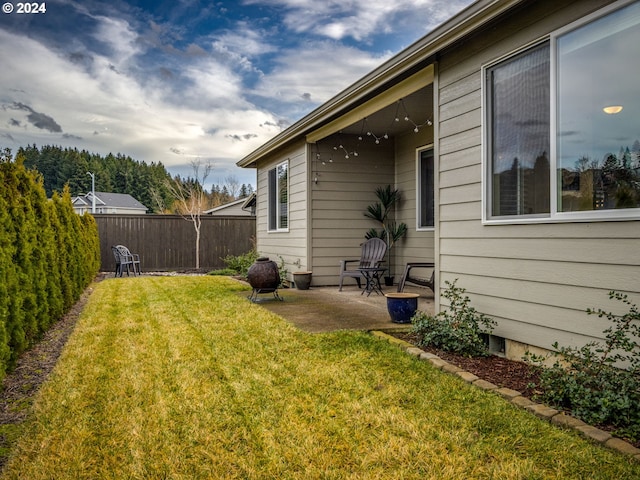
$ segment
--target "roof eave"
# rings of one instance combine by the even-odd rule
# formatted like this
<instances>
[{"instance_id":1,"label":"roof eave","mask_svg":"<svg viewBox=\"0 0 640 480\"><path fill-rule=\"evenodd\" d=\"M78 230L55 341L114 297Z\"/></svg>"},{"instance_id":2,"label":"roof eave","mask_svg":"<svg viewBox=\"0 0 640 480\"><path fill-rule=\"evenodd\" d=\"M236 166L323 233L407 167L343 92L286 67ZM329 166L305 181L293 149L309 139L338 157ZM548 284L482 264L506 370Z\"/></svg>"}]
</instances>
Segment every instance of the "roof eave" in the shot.
<instances>
[{"instance_id":1,"label":"roof eave","mask_svg":"<svg viewBox=\"0 0 640 480\"><path fill-rule=\"evenodd\" d=\"M237 162L238 167L253 167L260 158L280 148L286 144L329 121L338 113L342 112L361 101L382 85L435 55L443 49L524 0L478 0L395 56L332 98Z\"/></svg>"}]
</instances>

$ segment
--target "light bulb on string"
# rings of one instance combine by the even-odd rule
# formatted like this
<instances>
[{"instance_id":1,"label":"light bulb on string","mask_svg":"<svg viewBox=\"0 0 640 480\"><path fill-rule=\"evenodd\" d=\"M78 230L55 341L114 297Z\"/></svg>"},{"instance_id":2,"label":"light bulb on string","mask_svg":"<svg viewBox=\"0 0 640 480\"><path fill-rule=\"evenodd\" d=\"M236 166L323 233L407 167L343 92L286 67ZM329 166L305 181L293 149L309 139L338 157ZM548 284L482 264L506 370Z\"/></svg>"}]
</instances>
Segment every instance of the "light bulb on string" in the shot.
<instances>
[{"instance_id":1,"label":"light bulb on string","mask_svg":"<svg viewBox=\"0 0 640 480\"><path fill-rule=\"evenodd\" d=\"M423 123L422 124L418 124L411 119L408 113L405 105L403 99L399 99L399 106L401 105L405 113L405 118L404 116L405 121L410 122L414 127L413 132L418 133L421 127L426 126L431 126L433 122L429 119L428 119Z\"/></svg>"}]
</instances>

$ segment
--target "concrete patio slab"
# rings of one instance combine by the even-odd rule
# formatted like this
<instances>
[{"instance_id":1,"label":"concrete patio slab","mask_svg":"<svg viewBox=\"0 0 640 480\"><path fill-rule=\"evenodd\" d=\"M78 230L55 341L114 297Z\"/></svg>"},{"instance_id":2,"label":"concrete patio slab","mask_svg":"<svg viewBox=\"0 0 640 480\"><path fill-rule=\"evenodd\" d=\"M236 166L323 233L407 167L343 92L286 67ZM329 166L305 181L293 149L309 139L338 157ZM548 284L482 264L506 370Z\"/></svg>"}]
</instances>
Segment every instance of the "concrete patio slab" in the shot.
<instances>
[{"instance_id":1,"label":"concrete patio slab","mask_svg":"<svg viewBox=\"0 0 640 480\"><path fill-rule=\"evenodd\" d=\"M360 290L354 286L344 287L340 293L337 286L328 287L312 287L308 290L286 289L279 289L278 293L285 301L279 301L270 294L262 294L258 296L257 304L281 316L302 330L313 333L328 332L338 330L360 330L405 331L409 329L410 325L393 323L390 318L386 305L386 297L380 294L362 295ZM434 309L433 291L425 288L406 286L405 292L419 293L418 310L433 313ZM385 287L384 291L395 292L397 287Z\"/></svg>"}]
</instances>

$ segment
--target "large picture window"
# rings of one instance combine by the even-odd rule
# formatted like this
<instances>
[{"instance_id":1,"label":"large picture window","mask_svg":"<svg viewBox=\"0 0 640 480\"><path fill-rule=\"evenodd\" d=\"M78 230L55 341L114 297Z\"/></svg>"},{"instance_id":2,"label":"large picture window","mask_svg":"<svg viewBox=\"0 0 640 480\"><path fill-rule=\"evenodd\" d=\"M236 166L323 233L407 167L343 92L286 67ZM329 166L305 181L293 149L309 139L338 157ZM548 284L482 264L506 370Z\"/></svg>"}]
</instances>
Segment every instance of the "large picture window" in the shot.
<instances>
[{"instance_id":1,"label":"large picture window","mask_svg":"<svg viewBox=\"0 0 640 480\"><path fill-rule=\"evenodd\" d=\"M268 229L271 231L287 230L289 225L288 210L288 191L289 187L288 178L288 162L284 162L279 164L274 168L268 171Z\"/></svg>"},{"instance_id":2,"label":"large picture window","mask_svg":"<svg viewBox=\"0 0 640 480\"><path fill-rule=\"evenodd\" d=\"M434 153L432 148L419 151L418 156L418 169L419 173L418 178L418 228L421 229L429 229L434 227Z\"/></svg>"},{"instance_id":3,"label":"large picture window","mask_svg":"<svg viewBox=\"0 0 640 480\"><path fill-rule=\"evenodd\" d=\"M485 68L485 166L486 170L485 211L487 220L503 221L516 218L520 220L543 218L559 219L604 219L640 216L640 97L637 93L637 79L640 75L640 65L636 60L640 34L640 1L626 5L614 11L610 8L551 35L549 40Z\"/></svg>"}]
</instances>

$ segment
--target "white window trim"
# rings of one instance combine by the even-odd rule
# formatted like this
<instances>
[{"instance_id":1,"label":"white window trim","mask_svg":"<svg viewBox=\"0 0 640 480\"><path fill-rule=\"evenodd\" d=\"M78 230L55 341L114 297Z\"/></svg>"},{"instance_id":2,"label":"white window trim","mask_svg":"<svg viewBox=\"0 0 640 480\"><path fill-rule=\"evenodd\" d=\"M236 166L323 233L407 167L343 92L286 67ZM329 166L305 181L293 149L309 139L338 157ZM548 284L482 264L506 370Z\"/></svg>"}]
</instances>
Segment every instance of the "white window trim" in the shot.
<instances>
[{"instance_id":1,"label":"white window trim","mask_svg":"<svg viewBox=\"0 0 640 480\"><path fill-rule=\"evenodd\" d=\"M481 161L482 169L482 224L491 225L556 223L579 222L634 221L640 220L640 208L626 209L614 209L572 212L558 212L557 171L557 50L556 48L558 37L592 22L634 2L636 0L621 0L577 20L552 32L547 36L530 43L495 59L481 67L482 142L482 157ZM488 177L488 171L489 167L488 120L490 114L486 88L487 70L500 63L542 43L550 40L550 156L550 211L548 215L511 216L507 217L503 216L495 217L490 217L492 183Z\"/></svg>"},{"instance_id":2,"label":"white window trim","mask_svg":"<svg viewBox=\"0 0 640 480\"><path fill-rule=\"evenodd\" d=\"M434 144L432 143L416 148L416 158L415 162L416 168L416 209L415 207L416 215L416 231L434 232L436 220L435 217L435 191L436 187L435 178L435 153ZM422 192L421 179L421 153L426 150L433 150L434 162L434 227L429 227L421 226L420 223L422 200L421 196Z\"/></svg>"},{"instance_id":3,"label":"white window trim","mask_svg":"<svg viewBox=\"0 0 640 480\"><path fill-rule=\"evenodd\" d=\"M285 233L289 232L290 220L290 170L289 159L277 163L274 167L267 170L267 177L269 177L269 171L276 169L276 186L277 188L278 179L277 175L279 166L287 165L287 228L279 228L280 210L281 203L279 200L279 194L276 194L275 210L276 228L271 230L269 227L269 218L272 212L268 210L267 229L267 233ZM271 207L269 197L267 203L270 210ZM272 188L271 187L268 183L268 188ZM269 183L269 179L267 178L267 182Z\"/></svg>"}]
</instances>

